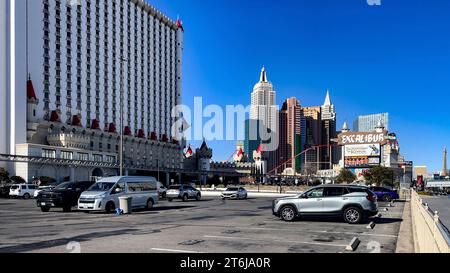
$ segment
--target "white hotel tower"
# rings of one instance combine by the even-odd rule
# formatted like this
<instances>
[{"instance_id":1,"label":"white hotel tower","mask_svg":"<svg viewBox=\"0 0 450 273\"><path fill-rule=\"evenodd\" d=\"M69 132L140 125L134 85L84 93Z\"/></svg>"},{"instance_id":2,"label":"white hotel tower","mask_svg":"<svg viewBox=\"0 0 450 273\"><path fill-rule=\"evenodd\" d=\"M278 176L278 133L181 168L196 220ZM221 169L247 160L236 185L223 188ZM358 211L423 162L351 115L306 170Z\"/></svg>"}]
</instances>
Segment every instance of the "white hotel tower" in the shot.
<instances>
[{"instance_id":1,"label":"white hotel tower","mask_svg":"<svg viewBox=\"0 0 450 273\"><path fill-rule=\"evenodd\" d=\"M251 95L251 100L250 119L254 120L258 120L262 121L265 126L273 131L276 131L277 122L277 114L276 95L274 88L272 83L268 81L267 72L263 66L260 77L260 81L255 85L253 91Z\"/></svg>"},{"instance_id":2,"label":"white hotel tower","mask_svg":"<svg viewBox=\"0 0 450 273\"><path fill-rule=\"evenodd\" d=\"M121 128L121 91L123 90L123 113L125 173L131 174L146 170L164 170L168 173L180 169L182 164L182 146L179 133L171 130L177 118L171 116L172 107L181 104L183 29L181 21L173 21L142 0L1 0L0 8L0 154L40 157L60 162L55 165L39 162L1 163L12 173L29 180L33 177L47 176L59 180L85 180L98 176L116 175ZM70 164L71 159L78 164Z\"/></svg>"}]
</instances>

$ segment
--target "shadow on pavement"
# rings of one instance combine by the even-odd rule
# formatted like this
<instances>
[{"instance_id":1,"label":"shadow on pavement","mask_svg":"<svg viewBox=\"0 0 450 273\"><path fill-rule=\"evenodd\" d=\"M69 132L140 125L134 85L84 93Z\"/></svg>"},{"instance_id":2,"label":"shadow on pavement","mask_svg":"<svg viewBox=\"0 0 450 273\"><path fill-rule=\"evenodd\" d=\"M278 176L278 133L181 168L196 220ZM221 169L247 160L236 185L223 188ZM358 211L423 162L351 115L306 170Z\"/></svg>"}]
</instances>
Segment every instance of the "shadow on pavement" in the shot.
<instances>
[{"instance_id":1,"label":"shadow on pavement","mask_svg":"<svg viewBox=\"0 0 450 273\"><path fill-rule=\"evenodd\" d=\"M0 253L14 253L27 252L35 250L43 249L61 246L67 245L71 242L76 242L80 243L94 239L105 237L116 236L139 231L138 229L122 229L124 230L119 230L107 232L96 232L73 237L39 242L24 244L19 245L0 248ZM70 253L70 249L66 251Z\"/></svg>"}]
</instances>

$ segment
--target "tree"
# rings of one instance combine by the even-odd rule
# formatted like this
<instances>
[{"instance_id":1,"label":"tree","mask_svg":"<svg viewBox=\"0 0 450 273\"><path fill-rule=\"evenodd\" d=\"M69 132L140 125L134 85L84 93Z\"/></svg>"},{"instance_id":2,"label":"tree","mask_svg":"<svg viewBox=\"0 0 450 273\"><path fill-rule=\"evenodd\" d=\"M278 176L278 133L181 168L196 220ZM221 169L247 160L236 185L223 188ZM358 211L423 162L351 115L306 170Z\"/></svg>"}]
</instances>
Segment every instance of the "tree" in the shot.
<instances>
[{"instance_id":1,"label":"tree","mask_svg":"<svg viewBox=\"0 0 450 273\"><path fill-rule=\"evenodd\" d=\"M364 178L368 183L369 184L374 184L377 186L383 186L384 184L388 184L392 185L394 181L394 172L392 169L385 167L379 166L377 166L364 173Z\"/></svg>"},{"instance_id":2,"label":"tree","mask_svg":"<svg viewBox=\"0 0 450 273\"><path fill-rule=\"evenodd\" d=\"M13 176L9 178L11 179L10 180L14 183L18 184L22 184L26 183L25 179L19 176Z\"/></svg>"},{"instance_id":3,"label":"tree","mask_svg":"<svg viewBox=\"0 0 450 273\"><path fill-rule=\"evenodd\" d=\"M336 178L336 183L340 183L338 184L345 183L350 183L354 182L357 178L355 174L349 170L345 169L342 169L339 174Z\"/></svg>"},{"instance_id":4,"label":"tree","mask_svg":"<svg viewBox=\"0 0 450 273\"><path fill-rule=\"evenodd\" d=\"M8 182L9 180L9 174L6 169L2 168L0 168L0 182Z\"/></svg>"}]
</instances>

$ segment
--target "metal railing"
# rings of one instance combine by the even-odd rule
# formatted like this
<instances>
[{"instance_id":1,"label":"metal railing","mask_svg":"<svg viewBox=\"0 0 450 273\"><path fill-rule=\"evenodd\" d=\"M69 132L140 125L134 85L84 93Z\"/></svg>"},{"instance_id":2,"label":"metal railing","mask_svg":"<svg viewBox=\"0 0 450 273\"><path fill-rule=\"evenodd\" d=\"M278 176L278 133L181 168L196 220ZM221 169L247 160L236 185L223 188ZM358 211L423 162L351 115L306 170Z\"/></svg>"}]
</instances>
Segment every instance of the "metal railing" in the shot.
<instances>
[{"instance_id":1,"label":"metal railing","mask_svg":"<svg viewBox=\"0 0 450 273\"><path fill-rule=\"evenodd\" d=\"M413 189L411 192L411 213L413 229L413 235L415 246L415 252L420 253L450 253L450 233L448 229L439 218L439 213L430 209L428 204L424 203L422 198Z\"/></svg>"}]
</instances>

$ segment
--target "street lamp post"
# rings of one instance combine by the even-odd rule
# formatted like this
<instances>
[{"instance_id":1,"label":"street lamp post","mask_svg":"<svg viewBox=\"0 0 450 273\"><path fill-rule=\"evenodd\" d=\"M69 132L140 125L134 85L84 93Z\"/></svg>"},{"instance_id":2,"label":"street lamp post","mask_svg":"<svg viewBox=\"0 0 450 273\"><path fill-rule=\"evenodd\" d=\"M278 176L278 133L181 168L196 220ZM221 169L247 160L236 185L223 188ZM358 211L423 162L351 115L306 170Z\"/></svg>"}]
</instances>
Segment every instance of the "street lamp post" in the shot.
<instances>
[{"instance_id":1,"label":"street lamp post","mask_svg":"<svg viewBox=\"0 0 450 273\"><path fill-rule=\"evenodd\" d=\"M120 87L120 122L121 126L120 133L120 149L119 153L120 161L120 176L123 176L123 143L124 133L124 129L123 122L124 124L123 117L123 91L124 93L123 86L124 82L123 77L124 79L123 67L126 60L125 58L121 57L121 77L120 82L121 80Z\"/></svg>"}]
</instances>

